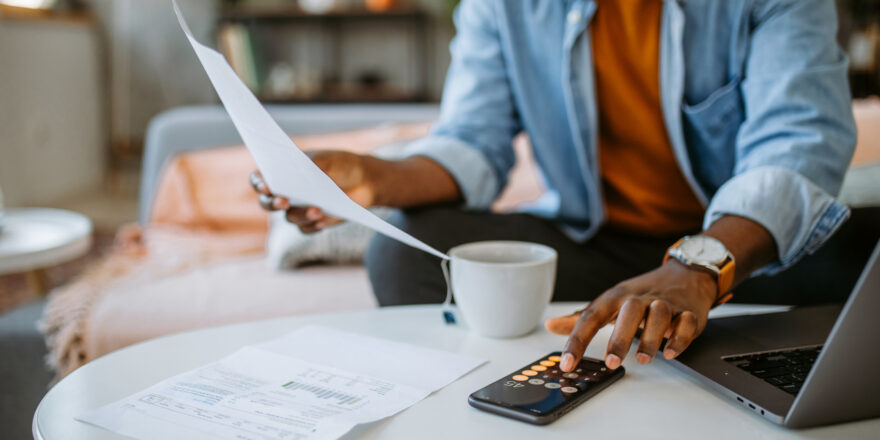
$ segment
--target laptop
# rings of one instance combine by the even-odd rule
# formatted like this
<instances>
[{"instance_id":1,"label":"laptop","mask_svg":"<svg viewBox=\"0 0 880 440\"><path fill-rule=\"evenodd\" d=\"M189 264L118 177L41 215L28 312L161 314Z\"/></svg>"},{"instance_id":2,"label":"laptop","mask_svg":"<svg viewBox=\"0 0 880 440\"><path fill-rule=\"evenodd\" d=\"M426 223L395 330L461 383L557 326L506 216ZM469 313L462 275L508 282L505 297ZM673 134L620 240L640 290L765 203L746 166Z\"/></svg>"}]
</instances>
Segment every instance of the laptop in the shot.
<instances>
[{"instance_id":1,"label":"laptop","mask_svg":"<svg viewBox=\"0 0 880 440\"><path fill-rule=\"evenodd\" d=\"M775 423L791 428L803 428L880 416L880 327L880 241L873 253L845 305L817 306L795 308L785 312L712 319L698 339L676 359L670 362L715 390L741 404L749 410Z\"/></svg>"}]
</instances>

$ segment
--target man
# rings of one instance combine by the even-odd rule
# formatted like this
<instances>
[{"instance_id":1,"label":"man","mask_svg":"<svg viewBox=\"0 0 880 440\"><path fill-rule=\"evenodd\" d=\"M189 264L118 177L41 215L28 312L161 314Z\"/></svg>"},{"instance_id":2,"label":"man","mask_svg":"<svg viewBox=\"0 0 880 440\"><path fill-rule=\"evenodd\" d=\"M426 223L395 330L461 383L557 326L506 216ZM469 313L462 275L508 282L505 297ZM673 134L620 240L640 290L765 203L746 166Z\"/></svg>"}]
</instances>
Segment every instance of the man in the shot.
<instances>
[{"instance_id":1,"label":"man","mask_svg":"<svg viewBox=\"0 0 880 440\"><path fill-rule=\"evenodd\" d=\"M440 120L430 136L413 144L405 160L390 161L344 153L320 153L312 158L360 205L406 208L391 221L440 250L465 242L497 238L546 243L559 251L559 274L554 300L593 300L585 311L547 321L550 331L569 335L560 368L570 372L599 328L616 322L604 362L613 370L623 361L640 325L644 328L635 358L641 363L650 362L668 337L662 356L673 359L704 329L710 308L726 299L731 288L754 275L778 273L819 248L849 216L849 210L834 200L855 146L855 131L846 76L847 64L835 41L836 14L831 0L536 0L532 1L464 0L456 14L457 29ZM377 235L369 247L366 262L376 295L381 305L440 302L445 290L437 259ZM505 184L514 159L510 140L521 131L528 132L548 193L525 214L495 215L486 212ZM285 199L273 197L257 175L253 176L265 207L288 210L288 219L309 234L337 222L314 207L290 207Z\"/></svg>"}]
</instances>

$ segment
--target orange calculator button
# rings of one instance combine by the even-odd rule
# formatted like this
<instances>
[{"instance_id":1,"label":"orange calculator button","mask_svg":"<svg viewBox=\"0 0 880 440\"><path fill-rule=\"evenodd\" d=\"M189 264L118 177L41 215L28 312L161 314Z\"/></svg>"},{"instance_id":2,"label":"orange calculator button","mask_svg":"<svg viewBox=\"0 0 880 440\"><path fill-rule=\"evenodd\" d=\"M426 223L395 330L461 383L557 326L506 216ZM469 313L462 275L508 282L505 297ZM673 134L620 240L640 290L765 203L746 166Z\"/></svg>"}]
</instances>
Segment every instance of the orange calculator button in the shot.
<instances>
[{"instance_id":1,"label":"orange calculator button","mask_svg":"<svg viewBox=\"0 0 880 440\"><path fill-rule=\"evenodd\" d=\"M542 372L547 370L547 367L542 365L534 365L530 367L530 368L535 371Z\"/></svg>"},{"instance_id":2,"label":"orange calculator button","mask_svg":"<svg viewBox=\"0 0 880 440\"><path fill-rule=\"evenodd\" d=\"M511 378L517 381L524 381L528 380L528 377L524 375L515 375Z\"/></svg>"},{"instance_id":3,"label":"orange calculator button","mask_svg":"<svg viewBox=\"0 0 880 440\"><path fill-rule=\"evenodd\" d=\"M559 356L553 355L555 356L550 356L547 358L551 361L555 362L559 362L561 361L561 357Z\"/></svg>"},{"instance_id":4,"label":"orange calculator button","mask_svg":"<svg viewBox=\"0 0 880 440\"><path fill-rule=\"evenodd\" d=\"M522 371L522 374L528 376L535 376L539 373L537 371L529 370L526 370Z\"/></svg>"},{"instance_id":5,"label":"orange calculator button","mask_svg":"<svg viewBox=\"0 0 880 440\"><path fill-rule=\"evenodd\" d=\"M545 361L541 361L540 364L547 367L551 367L556 365L556 363L552 361L544 360Z\"/></svg>"}]
</instances>

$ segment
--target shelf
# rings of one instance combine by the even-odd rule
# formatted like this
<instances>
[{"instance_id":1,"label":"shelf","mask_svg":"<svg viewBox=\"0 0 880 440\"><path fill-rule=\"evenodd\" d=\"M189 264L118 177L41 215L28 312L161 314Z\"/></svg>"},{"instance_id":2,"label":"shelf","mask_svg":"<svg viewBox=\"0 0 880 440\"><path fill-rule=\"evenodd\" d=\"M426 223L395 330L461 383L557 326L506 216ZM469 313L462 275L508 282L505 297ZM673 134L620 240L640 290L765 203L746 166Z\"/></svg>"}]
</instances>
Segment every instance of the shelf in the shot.
<instances>
[{"instance_id":1,"label":"shelf","mask_svg":"<svg viewBox=\"0 0 880 440\"><path fill-rule=\"evenodd\" d=\"M278 60L278 55L271 50L264 50L263 55L270 53L269 58L256 59L260 54L254 53L253 46L261 44L272 44L270 33L288 25L310 24L306 32L325 36L314 40L321 44L320 82L311 87L301 87L299 91L308 90L313 93L290 96L259 96L261 101L269 103L386 103L427 102L431 96L428 91L430 62L426 55L429 51L430 16L423 10L415 8L395 8L385 12L372 12L365 9L348 9L331 11L325 14L307 13L293 5L289 7L262 8L250 6L228 8L222 11L218 25L218 38L228 58L236 61L231 63L237 72L243 72L247 78L255 77L266 80L265 72L253 75L251 66L269 66L279 61L290 62L289 58ZM360 83L347 79L345 83L340 83L346 44L345 28L351 24L383 28L390 26L400 26L406 31L410 41L406 44L407 51L395 59L412 66L413 77L409 79L412 86L402 87L395 82L383 83ZM288 57L293 57L291 53L284 53ZM257 84L256 89L264 88Z\"/></svg>"},{"instance_id":2,"label":"shelf","mask_svg":"<svg viewBox=\"0 0 880 440\"><path fill-rule=\"evenodd\" d=\"M332 10L324 14L316 14L305 12L297 7L279 8L265 8L242 7L227 9L221 13L220 22L262 21L356 21L394 19L417 20L427 19L428 15L424 11L414 8L397 8L382 12L374 12L363 9Z\"/></svg>"},{"instance_id":3,"label":"shelf","mask_svg":"<svg viewBox=\"0 0 880 440\"><path fill-rule=\"evenodd\" d=\"M364 87L352 87L328 86L322 91L312 96L272 97L260 96L260 101L266 103L280 104L285 103L365 103L369 102L376 103L397 103L428 102L427 93L413 93L396 90L390 87L378 87L374 88Z\"/></svg>"},{"instance_id":4,"label":"shelf","mask_svg":"<svg viewBox=\"0 0 880 440\"><path fill-rule=\"evenodd\" d=\"M0 4L0 20L11 21L16 21L35 22L52 24L95 25L95 17L91 12L85 11L62 11L26 8Z\"/></svg>"}]
</instances>

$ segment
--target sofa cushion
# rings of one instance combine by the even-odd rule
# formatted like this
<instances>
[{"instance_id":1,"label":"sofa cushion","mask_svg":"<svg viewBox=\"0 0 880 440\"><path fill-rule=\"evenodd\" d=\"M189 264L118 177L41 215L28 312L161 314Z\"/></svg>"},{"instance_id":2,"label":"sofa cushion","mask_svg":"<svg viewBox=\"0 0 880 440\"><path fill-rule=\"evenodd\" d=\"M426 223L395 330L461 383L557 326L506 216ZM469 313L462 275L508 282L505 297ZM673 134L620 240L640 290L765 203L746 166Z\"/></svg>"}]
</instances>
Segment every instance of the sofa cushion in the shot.
<instances>
[{"instance_id":1,"label":"sofa cushion","mask_svg":"<svg viewBox=\"0 0 880 440\"><path fill-rule=\"evenodd\" d=\"M853 167L847 173L844 180L839 198L842 203L852 207L863 207L880 206L880 162L876 163Z\"/></svg>"},{"instance_id":2,"label":"sofa cushion","mask_svg":"<svg viewBox=\"0 0 880 440\"><path fill-rule=\"evenodd\" d=\"M267 233L267 214L258 207L256 195L247 183L249 174L256 169L255 161L243 146L231 146L183 153L172 159L163 171L158 184L150 219L150 225L168 225L221 232L247 233L254 232ZM295 143L305 151L340 149L357 153L366 154L380 146L406 139L413 139L428 133L429 123L412 124L386 125L372 128L345 132L311 135L293 136Z\"/></svg>"},{"instance_id":3,"label":"sofa cushion","mask_svg":"<svg viewBox=\"0 0 880 440\"><path fill-rule=\"evenodd\" d=\"M854 207L880 206L880 98L875 97L868 99L855 101L853 106L858 133L858 140L851 166L845 177L839 198L841 202Z\"/></svg>"},{"instance_id":4,"label":"sofa cushion","mask_svg":"<svg viewBox=\"0 0 880 440\"><path fill-rule=\"evenodd\" d=\"M880 97L872 97L872 98L854 101L853 109L858 133L858 140L852 163L853 168L871 164L880 164Z\"/></svg>"}]
</instances>

